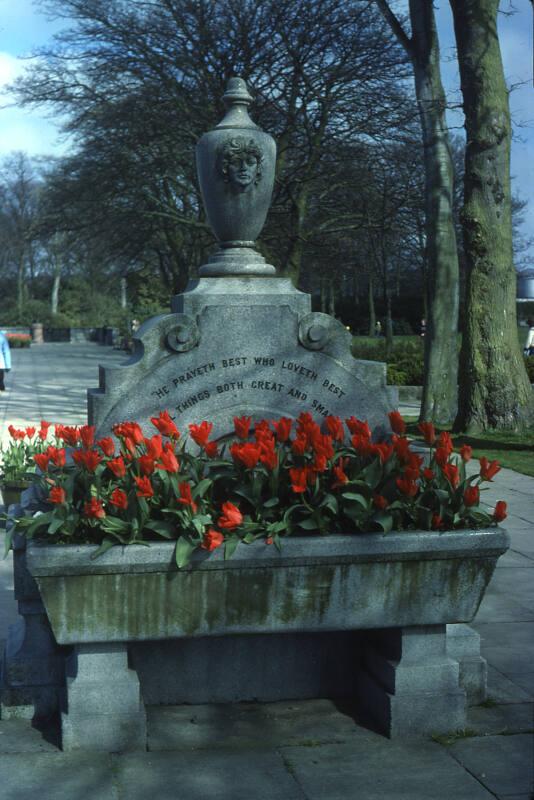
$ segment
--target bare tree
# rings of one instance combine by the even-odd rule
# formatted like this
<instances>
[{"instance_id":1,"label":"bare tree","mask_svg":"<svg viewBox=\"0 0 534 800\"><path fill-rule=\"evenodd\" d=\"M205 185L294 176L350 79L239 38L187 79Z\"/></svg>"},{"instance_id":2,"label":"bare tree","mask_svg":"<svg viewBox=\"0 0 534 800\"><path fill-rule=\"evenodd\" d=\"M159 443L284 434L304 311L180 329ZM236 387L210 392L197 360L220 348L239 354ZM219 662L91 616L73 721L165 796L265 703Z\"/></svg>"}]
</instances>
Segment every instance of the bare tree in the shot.
<instances>
[{"instance_id":1,"label":"bare tree","mask_svg":"<svg viewBox=\"0 0 534 800\"><path fill-rule=\"evenodd\" d=\"M516 273L513 260L512 237L512 203L510 183L510 154L511 126L507 88L504 76L497 30L498 0L451 0L460 71L467 140L465 160L464 203L462 214L463 244L467 268L465 321L461 352L459 406L454 429L470 431L493 429L519 430L534 423L534 399L519 348L516 323Z\"/></svg>"},{"instance_id":2,"label":"bare tree","mask_svg":"<svg viewBox=\"0 0 534 800\"><path fill-rule=\"evenodd\" d=\"M420 419L444 423L451 421L456 410L457 378L457 336L459 297L459 268L453 216L453 166L445 114L446 102L440 74L439 47L433 4L427 0L409 0L411 35L407 33L401 21L394 13L386 0L375 0L410 59L413 67L416 94L422 129L425 168L427 293L428 323L425 339L425 379Z\"/></svg>"}]
</instances>

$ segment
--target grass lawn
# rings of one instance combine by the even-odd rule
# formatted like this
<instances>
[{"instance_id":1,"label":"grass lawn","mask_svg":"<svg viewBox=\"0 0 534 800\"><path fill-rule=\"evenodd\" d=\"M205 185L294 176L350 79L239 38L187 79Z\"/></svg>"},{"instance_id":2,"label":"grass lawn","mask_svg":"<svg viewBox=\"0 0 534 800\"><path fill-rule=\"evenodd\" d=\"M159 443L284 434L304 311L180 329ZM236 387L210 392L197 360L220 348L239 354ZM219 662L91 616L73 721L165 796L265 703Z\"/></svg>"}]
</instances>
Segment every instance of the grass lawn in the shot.
<instances>
[{"instance_id":1,"label":"grass lawn","mask_svg":"<svg viewBox=\"0 0 534 800\"><path fill-rule=\"evenodd\" d=\"M493 432L470 436L463 434L455 434L452 436L456 450L464 444L470 445L473 449L473 457L477 459L484 455L490 460L497 460L503 468L511 469L523 474L534 477L534 431L523 435L501 432ZM406 416L403 418L407 424L407 433L417 441L424 442L418 429L418 417Z\"/></svg>"}]
</instances>

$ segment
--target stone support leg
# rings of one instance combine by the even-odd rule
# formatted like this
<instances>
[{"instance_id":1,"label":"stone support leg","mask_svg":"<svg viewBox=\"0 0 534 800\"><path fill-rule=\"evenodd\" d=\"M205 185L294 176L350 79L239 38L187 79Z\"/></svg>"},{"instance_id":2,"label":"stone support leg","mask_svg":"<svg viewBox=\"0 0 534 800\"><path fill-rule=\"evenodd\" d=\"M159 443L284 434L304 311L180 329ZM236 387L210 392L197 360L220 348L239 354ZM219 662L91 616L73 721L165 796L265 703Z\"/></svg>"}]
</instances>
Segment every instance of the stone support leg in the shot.
<instances>
[{"instance_id":1,"label":"stone support leg","mask_svg":"<svg viewBox=\"0 0 534 800\"><path fill-rule=\"evenodd\" d=\"M446 625L418 626L370 632L364 655L364 664L359 682L358 697L361 706L390 738L448 732L465 728L466 718L466 693L459 683L459 663L447 654Z\"/></svg>"},{"instance_id":2,"label":"stone support leg","mask_svg":"<svg viewBox=\"0 0 534 800\"><path fill-rule=\"evenodd\" d=\"M119 643L77 645L73 654L67 662L67 709L61 714L62 744L64 752L79 749L110 752L133 750L144 750L146 746L146 713L141 697L137 673L128 667L127 645Z\"/></svg>"},{"instance_id":3,"label":"stone support leg","mask_svg":"<svg viewBox=\"0 0 534 800\"><path fill-rule=\"evenodd\" d=\"M460 685L466 692L468 706L478 705L487 699L487 663L480 653L480 635L467 624L449 624L446 626L447 632L447 654L459 662L459 677Z\"/></svg>"},{"instance_id":4,"label":"stone support leg","mask_svg":"<svg viewBox=\"0 0 534 800\"><path fill-rule=\"evenodd\" d=\"M0 698L1 715L3 719L21 718L39 720L50 717L58 711L64 691L64 658L65 648L58 647L54 637L37 587L26 567L25 539L15 535L13 544L14 550L14 584L20 619L10 626L1 665ZM14 510L20 513L22 507L18 506Z\"/></svg>"}]
</instances>

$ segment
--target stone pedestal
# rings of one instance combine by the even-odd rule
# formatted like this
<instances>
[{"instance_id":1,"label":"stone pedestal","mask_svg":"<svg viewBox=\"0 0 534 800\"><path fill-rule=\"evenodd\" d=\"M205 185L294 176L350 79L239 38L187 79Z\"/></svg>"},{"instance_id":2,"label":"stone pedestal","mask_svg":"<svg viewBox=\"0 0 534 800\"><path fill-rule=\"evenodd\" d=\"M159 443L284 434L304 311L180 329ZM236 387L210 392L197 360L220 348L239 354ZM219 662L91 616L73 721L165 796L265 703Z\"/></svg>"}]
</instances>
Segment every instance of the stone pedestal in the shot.
<instances>
[{"instance_id":1,"label":"stone pedestal","mask_svg":"<svg viewBox=\"0 0 534 800\"><path fill-rule=\"evenodd\" d=\"M62 747L65 752L78 749L109 752L146 749L146 716L140 693L139 683L136 672L128 668L127 649L126 644L116 643L77 645L67 664L67 708L61 715Z\"/></svg>"},{"instance_id":2,"label":"stone pedestal","mask_svg":"<svg viewBox=\"0 0 534 800\"><path fill-rule=\"evenodd\" d=\"M460 685L466 692L468 706L478 705L487 699L487 663L480 653L480 635L467 624L447 624L447 654L459 662L459 677Z\"/></svg>"},{"instance_id":3,"label":"stone pedestal","mask_svg":"<svg viewBox=\"0 0 534 800\"><path fill-rule=\"evenodd\" d=\"M33 344L43 344L44 342L43 327L42 323L33 323L31 327L32 335L32 340Z\"/></svg>"},{"instance_id":4,"label":"stone pedestal","mask_svg":"<svg viewBox=\"0 0 534 800\"><path fill-rule=\"evenodd\" d=\"M363 709L370 715L385 734L392 738L403 736L437 734L463 729L466 722L466 693L459 683L459 664L447 654L446 625L431 625L399 628L373 632L369 636L364 656L364 665L360 678L358 690L359 700Z\"/></svg>"},{"instance_id":5,"label":"stone pedestal","mask_svg":"<svg viewBox=\"0 0 534 800\"><path fill-rule=\"evenodd\" d=\"M26 560L25 539L16 535L13 544L13 562L15 595L21 617L16 623L10 626L1 665L0 698L1 715L3 719L21 718L39 720L47 718L56 713L62 701L64 690L64 655L68 648L61 648L56 644L37 585L27 569ZM16 515L21 512L21 506L13 506L11 510Z\"/></svg>"}]
</instances>

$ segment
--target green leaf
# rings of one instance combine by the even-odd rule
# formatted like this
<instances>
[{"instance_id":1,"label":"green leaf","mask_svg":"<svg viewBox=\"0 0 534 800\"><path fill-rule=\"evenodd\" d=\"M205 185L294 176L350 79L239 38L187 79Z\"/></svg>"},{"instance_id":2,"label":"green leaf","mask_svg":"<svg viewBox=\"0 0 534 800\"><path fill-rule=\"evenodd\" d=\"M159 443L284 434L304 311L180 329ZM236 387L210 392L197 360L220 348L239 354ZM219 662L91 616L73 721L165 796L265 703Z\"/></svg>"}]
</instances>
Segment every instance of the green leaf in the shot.
<instances>
[{"instance_id":1,"label":"green leaf","mask_svg":"<svg viewBox=\"0 0 534 800\"><path fill-rule=\"evenodd\" d=\"M371 517L371 521L375 523L380 526L385 533L391 532L393 525L393 516L386 512L381 511L376 513Z\"/></svg>"},{"instance_id":2,"label":"green leaf","mask_svg":"<svg viewBox=\"0 0 534 800\"><path fill-rule=\"evenodd\" d=\"M159 520L148 520L144 527L155 532L161 536L168 539L173 539L176 534L176 525L169 521Z\"/></svg>"},{"instance_id":3,"label":"green leaf","mask_svg":"<svg viewBox=\"0 0 534 800\"><path fill-rule=\"evenodd\" d=\"M278 505L279 503L279 498L275 497L272 497L263 503L263 507L266 508L271 508Z\"/></svg>"},{"instance_id":4,"label":"green leaf","mask_svg":"<svg viewBox=\"0 0 534 800\"><path fill-rule=\"evenodd\" d=\"M63 526L65 521L63 517L55 517L50 523L47 532L49 535L53 535Z\"/></svg>"},{"instance_id":5,"label":"green leaf","mask_svg":"<svg viewBox=\"0 0 534 800\"><path fill-rule=\"evenodd\" d=\"M224 555L224 559L227 560L231 558L235 551L240 541L239 537L233 536L226 539L225 542ZM246 536L244 540L246 542Z\"/></svg>"},{"instance_id":6,"label":"green leaf","mask_svg":"<svg viewBox=\"0 0 534 800\"><path fill-rule=\"evenodd\" d=\"M53 518L54 512L50 511L52 512L39 513L33 517L33 518L27 529L26 535L31 538L36 531L43 527L47 527Z\"/></svg>"},{"instance_id":7,"label":"green leaf","mask_svg":"<svg viewBox=\"0 0 534 800\"><path fill-rule=\"evenodd\" d=\"M308 530L317 530L319 526L317 522L314 518L308 518L298 522L297 525L303 529Z\"/></svg>"},{"instance_id":8,"label":"green leaf","mask_svg":"<svg viewBox=\"0 0 534 800\"><path fill-rule=\"evenodd\" d=\"M330 494L326 494L320 506L330 510L334 514L338 514L338 503L337 499L334 495Z\"/></svg>"},{"instance_id":9,"label":"green leaf","mask_svg":"<svg viewBox=\"0 0 534 800\"><path fill-rule=\"evenodd\" d=\"M345 492L341 494L344 499L351 500L358 502L363 508L367 509L369 504L368 499L359 494L351 492Z\"/></svg>"},{"instance_id":10,"label":"green leaf","mask_svg":"<svg viewBox=\"0 0 534 800\"><path fill-rule=\"evenodd\" d=\"M253 495L251 490L246 487L242 487L235 489L233 489L233 493L238 495L244 498L253 505L255 505L255 499Z\"/></svg>"},{"instance_id":11,"label":"green leaf","mask_svg":"<svg viewBox=\"0 0 534 800\"><path fill-rule=\"evenodd\" d=\"M192 542L190 538L182 535L178 539L175 550L175 558L178 568L180 569L188 565L191 559L193 553L196 548L196 544Z\"/></svg>"},{"instance_id":12,"label":"green leaf","mask_svg":"<svg viewBox=\"0 0 534 800\"><path fill-rule=\"evenodd\" d=\"M117 517L110 516L106 516L101 522L101 527L105 530L110 531L123 531L125 532L129 530L131 526L130 522L123 520Z\"/></svg>"},{"instance_id":13,"label":"green leaf","mask_svg":"<svg viewBox=\"0 0 534 800\"><path fill-rule=\"evenodd\" d=\"M210 478L205 478L198 483L192 490L192 496L195 500L197 498L202 498L208 489L209 489L213 482Z\"/></svg>"},{"instance_id":14,"label":"green leaf","mask_svg":"<svg viewBox=\"0 0 534 800\"><path fill-rule=\"evenodd\" d=\"M274 535L274 534L287 529L288 523L284 521L280 521L269 524L266 529L267 533Z\"/></svg>"},{"instance_id":15,"label":"green leaf","mask_svg":"<svg viewBox=\"0 0 534 800\"><path fill-rule=\"evenodd\" d=\"M244 543L249 544L253 543L258 537L259 534L255 534L251 532L247 532L249 533L246 533L242 540Z\"/></svg>"},{"instance_id":16,"label":"green leaf","mask_svg":"<svg viewBox=\"0 0 534 800\"><path fill-rule=\"evenodd\" d=\"M96 551L91 554L91 560L95 559L104 553L112 547L116 545L116 543L113 539L105 538L100 545Z\"/></svg>"},{"instance_id":17,"label":"green leaf","mask_svg":"<svg viewBox=\"0 0 534 800\"><path fill-rule=\"evenodd\" d=\"M281 539L278 533L275 533L272 538L273 538L273 542L278 551L281 552L282 548Z\"/></svg>"},{"instance_id":18,"label":"green leaf","mask_svg":"<svg viewBox=\"0 0 534 800\"><path fill-rule=\"evenodd\" d=\"M371 489L376 488L382 477L382 466L378 458L374 460L363 470L362 475L364 477L365 481Z\"/></svg>"}]
</instances>

